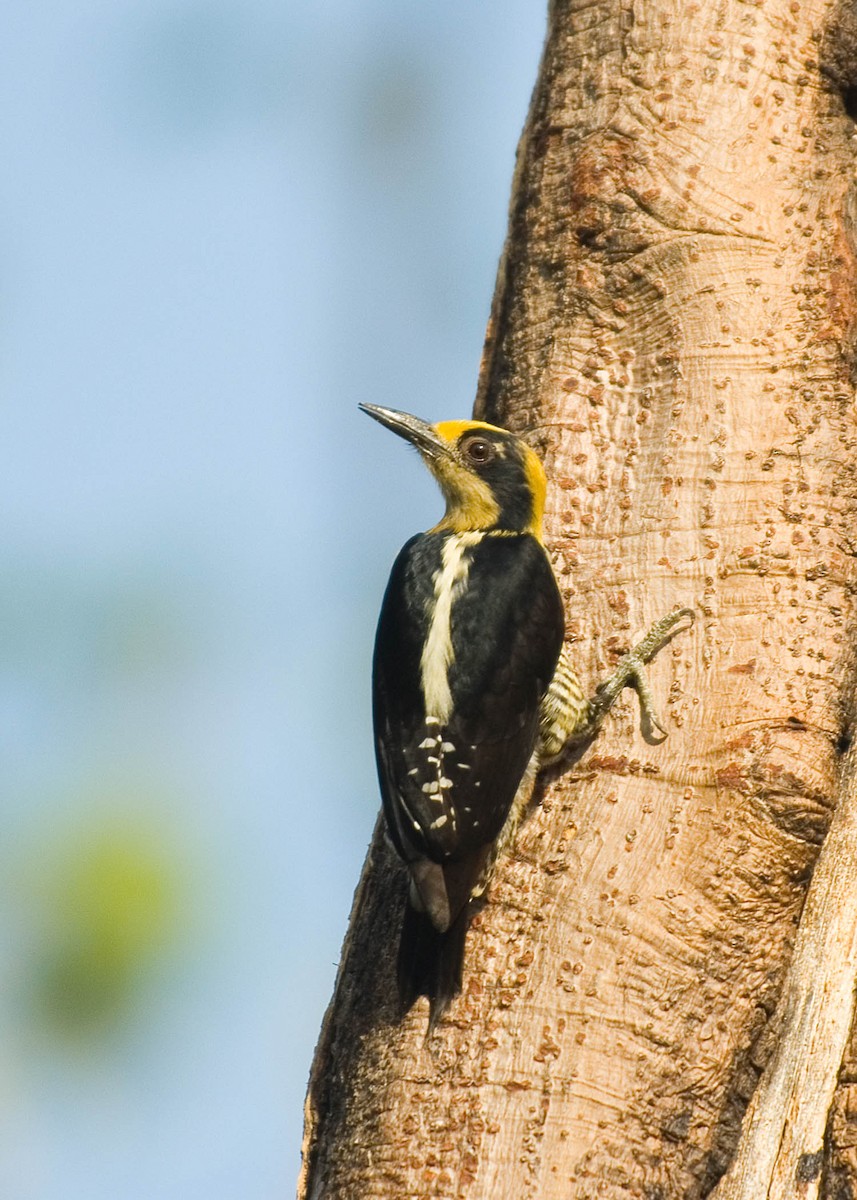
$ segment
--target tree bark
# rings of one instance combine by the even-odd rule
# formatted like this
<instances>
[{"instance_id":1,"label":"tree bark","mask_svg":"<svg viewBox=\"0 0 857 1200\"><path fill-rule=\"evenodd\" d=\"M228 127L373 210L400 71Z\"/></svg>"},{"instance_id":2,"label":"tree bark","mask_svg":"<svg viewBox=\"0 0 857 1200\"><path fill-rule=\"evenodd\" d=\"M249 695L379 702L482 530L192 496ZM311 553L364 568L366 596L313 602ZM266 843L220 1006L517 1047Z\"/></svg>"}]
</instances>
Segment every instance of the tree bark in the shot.
<instances>
[{"instance_id":1,"label":"tree bark","mask_svg":"<svg viewBox=\"0 0 857 1200\"><path fill-rule=\"evenodd\" d=\"M852 373L857 277L852 228L857 80L853 10L819 0L557 0L516 171L507 244L500 270L476 403L476 416L527 433L545 458L550 484L545 533L562 587L579 674L594 685L649 622L678 605L695 607L701 619L654 662L649 674L672 735L661 747L643 742L631 693L579 762L542 778L535 805L468 936L464 992L428 1043L424 1001L397 1025L393 963L405 890L402 870L375 830L310 1080L300 1198L424 1197L669 1200L707 1196L735 1159L745 1109L790 1017L778 1003L784 984L813 866L849 772L854 673L855 421ZM857 1056L848 1052L823 1146L787 1182L759 1195L857 1197L853 1117ZM838 875L829 909L855 872Z\"/></svg>"}]
</instances>

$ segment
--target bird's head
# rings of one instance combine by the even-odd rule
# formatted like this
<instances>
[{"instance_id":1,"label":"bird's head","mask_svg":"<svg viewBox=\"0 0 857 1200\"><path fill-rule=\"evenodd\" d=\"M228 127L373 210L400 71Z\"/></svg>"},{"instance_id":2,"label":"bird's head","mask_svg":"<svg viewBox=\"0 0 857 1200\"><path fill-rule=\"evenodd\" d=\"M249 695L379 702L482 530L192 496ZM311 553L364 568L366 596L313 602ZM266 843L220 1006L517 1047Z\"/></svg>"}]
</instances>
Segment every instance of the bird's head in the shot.
<instances>
[{"instance_id":1,"label":"bird's head","mask_svg":"<svg viewBox=\"0 0 857 1200\"><path fill-rule=\"evenodd\" d=\"M447 505L445 516L435 529L459 532L495 529L531 534L540 540L546 488L545 473L540 459L526 443L507 430L478 421L446 421L433 425L409 414L375 405L359 404L362 410L414 446L441 487Z\"/></svg>"}]
</instances>

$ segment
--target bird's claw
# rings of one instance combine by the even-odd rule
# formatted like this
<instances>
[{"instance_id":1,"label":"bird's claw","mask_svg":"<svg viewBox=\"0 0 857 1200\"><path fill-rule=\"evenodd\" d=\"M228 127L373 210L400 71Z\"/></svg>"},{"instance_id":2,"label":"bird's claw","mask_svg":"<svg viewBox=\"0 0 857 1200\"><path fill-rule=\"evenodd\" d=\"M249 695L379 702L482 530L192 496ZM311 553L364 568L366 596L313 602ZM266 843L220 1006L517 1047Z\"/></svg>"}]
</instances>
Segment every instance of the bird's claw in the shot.
<instances>
[{"instance_id":1,"label":"bird's claw","mask_svg":"<svg viewBox=\"0 0 857 1200\"><path fill-rule=\"evenodd\" d=\"M641 728L644 738L651 742L661 742L668 736L667 731L657 716L644 668L674 636L681 621L686 618L693 622L696 614L689 608L682 608L661 618L652 625L642 640L622 658L613 674L597 688L593 704L600 712L601 718L609 709L624 686L633 686L639 696L641 711ZM653 730L657 730L662 736L654 737Z\"/></svg>"}]
</instances>

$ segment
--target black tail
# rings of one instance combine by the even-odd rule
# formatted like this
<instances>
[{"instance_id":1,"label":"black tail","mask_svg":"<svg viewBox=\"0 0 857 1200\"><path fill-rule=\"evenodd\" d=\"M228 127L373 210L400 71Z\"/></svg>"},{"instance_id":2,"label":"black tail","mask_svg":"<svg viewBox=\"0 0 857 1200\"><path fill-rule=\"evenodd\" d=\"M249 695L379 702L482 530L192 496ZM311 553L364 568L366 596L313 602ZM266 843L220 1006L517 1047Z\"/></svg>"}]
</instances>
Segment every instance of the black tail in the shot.
<instances>
[{"instance_id":1,"label":"black tail","mask_svg":"<svg viewBox=\"0 0 857 1200\"><path fill-rule=\"evenodd\" d=\"M429 1033L434 1029L453 997L461 991L465 940L470 918L469 904L465 905L446 932L439 932L425 913L417 911L407 902L405 909L398 954L398 987L403 1016L420 995L429 997L430 1007Z\"/></svg>"}]
</instances>

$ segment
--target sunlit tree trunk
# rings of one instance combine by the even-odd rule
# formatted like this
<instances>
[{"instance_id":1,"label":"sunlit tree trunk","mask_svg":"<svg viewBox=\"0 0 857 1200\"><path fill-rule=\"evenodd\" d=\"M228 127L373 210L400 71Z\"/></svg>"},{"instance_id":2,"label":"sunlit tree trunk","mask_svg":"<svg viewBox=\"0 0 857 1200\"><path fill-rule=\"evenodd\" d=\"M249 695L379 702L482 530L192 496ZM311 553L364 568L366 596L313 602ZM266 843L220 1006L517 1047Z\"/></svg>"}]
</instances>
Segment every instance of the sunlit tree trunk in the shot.
<instances>
[{"instance_id":1,"label":"sunlit tree trunk","mask_svg":"<svg viewBox=\"0 0 857 1200\"><path fill-rule=\"evenodd\" d=\"M394 1024L393 957L406 884L377 832L366 863L310 1082L301 1197L462 1197L488 1200L703 1197L720 1181L718 1199L857 1194L854 1051L835 1080L850 1021L855 933L852 786L855 467L857 437L851 369L857 283L852 235L856 66L853 10L819 0L557 0L515 176L508 241L501 266L476 404L477 416L527 433L544 457L550 481L546 537L564 590L570 641L581 677L594 685L649 622L676 606L694 606L699 620L654 662L649 676L671 736L661 747L643 741L631 692L580 761L543 779L535 806L468 937L464 992L428 1044L424 1003ZM819 847L831 827L823 864L790 962ZM835 975L806 1028L807 999L829 966Z\"/></svg>"}]
</instances>

